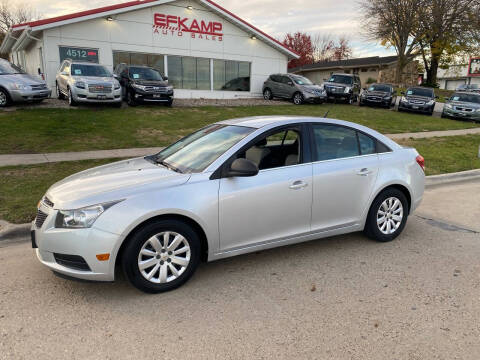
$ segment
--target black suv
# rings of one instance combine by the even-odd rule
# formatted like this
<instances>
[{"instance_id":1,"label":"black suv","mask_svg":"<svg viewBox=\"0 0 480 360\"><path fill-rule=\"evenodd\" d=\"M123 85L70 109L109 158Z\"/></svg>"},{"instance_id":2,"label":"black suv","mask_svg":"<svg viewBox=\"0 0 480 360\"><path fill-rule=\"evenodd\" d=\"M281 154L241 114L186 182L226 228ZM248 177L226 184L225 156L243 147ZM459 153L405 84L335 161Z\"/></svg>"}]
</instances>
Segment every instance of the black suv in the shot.
<instances>
[{"instance_id":1,"label":"black suv","mask_svg":"<svg viewBox=\"0 0 480 360\"><path fill-rule=\"evenodd\" d=\"M336 74L332 74L329 79L325 79L324 87L326 91L328 99L336 101L338 100L347 102L351 104L356 103L359 98L361 87L361 82L359 76L354 74L338 73Z\"/></svg>"},{"instance_id":2,"label":"black suv","mask_svg":"<svg viewBox=\"0 0 480 360\"><path fill-rule=\"evenodd\" d=\"M119 64L114 71L114 75L119 81L122 87L122 94L124 98L130 106L135 106L140 103L163 103L168 106L172 106L174 93L173 87L168 85L168 78L163 76L155 69L145 66L130 65L124 64Z\"/></svg>"},{"instance_id":3,"label":"black suv","mask_svg":"<svg viewBox=\"0 0 480 360\"><path fill-rule=\"evenodd\" d=\"M411 87L406 90L408 91L400 93L403 95L399 103L398 111L410 111L414 112L425 113L429 115L433 115L434 110L436 102L437 96L435 96L433 88L417 87Z\"/></svg>"},{"instance_id":4,"label":"black suv","mask_svg":"<svg viewBox=\"0 0 480 360\"><path fill-rule=\"evenodd\" d=\"M396 92L394 88L391 84L373 84L366 88L365 88L360 97L360 106L366 105L375 106L381 106L389 108L395 106L397 97Z\"/></svg>"}]
</instances>

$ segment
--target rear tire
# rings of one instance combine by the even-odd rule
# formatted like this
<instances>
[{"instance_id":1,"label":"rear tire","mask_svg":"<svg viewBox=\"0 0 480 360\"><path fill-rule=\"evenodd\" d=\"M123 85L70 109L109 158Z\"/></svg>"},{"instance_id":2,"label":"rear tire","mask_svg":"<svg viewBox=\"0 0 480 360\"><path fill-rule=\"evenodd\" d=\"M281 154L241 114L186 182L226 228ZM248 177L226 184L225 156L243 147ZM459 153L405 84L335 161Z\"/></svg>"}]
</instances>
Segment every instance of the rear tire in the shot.
<instances>
[{"instance_id":1,"label":"rear tire","mask_svg":"<svg viewBox=\"0 0 480 360\"><path fill-rule=\"evenodd\" d=\"M68 88L68 102L70 106L76 106L77 104L73 97L73 96L72 92L70 88Z\"/></svg>"},{"instance_id":2,"label":"rear tire","mask_svg":"<svg viewBox=\"0 0 480 360\"><path fill-rule=\"evenodd\" d=\"M125 247L121 261L123 270L127 278L136 288L147 293L159 293L169 291L177 288L184 284L194 273L200 261L200 241L196 232L186 223L176 220L167 219L148 224L136 232Z\"/></svg>"},{"instance_id":3,"label":"rear tire","mask_svg":"<svg viewBox=\"0 0 480 360\"><path fill-rule=\"evenodd\" d=\"M57 99L62 100L66 99L65 98L65 97L60 90L59 85L58 87L58 83L57 82L56 87Z\"/></svg>"},{"instance_id":4,"label":"rear tire","mask_svg":"<svg viewBox=\"0 0 480 360\"><path fill-rule=\"evenodd\" d=\"M388 242L393 240L401 234L406 224L409 212L408 202L404 194L399 190L395 188L387 188L376 197L372 204L368 214L364 230L364 234L371 239L381 242Z\"/></svg>"}]
</instances>

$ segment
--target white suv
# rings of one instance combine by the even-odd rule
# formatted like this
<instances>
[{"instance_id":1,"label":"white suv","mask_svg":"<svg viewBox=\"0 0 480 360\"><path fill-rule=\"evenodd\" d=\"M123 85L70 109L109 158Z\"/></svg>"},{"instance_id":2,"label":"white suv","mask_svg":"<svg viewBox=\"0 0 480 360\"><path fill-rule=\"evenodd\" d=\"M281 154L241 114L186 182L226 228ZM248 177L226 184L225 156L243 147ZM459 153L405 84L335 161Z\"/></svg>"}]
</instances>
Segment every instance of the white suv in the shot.
<instances>
[{"instance_id":1,"label":"white suv","mask_svg":"<svg viewBox=\"0 0 480 360\"><path fill-rule=\"evenodd\" d=\"M110 103L120 107L122 103L122 92L120 83L115 79L110 71L104 66L97 64L82 62L76 62L69 59L63 61L56 76L56 90L58 99L62 99L67 98L71 106L75 106L78 103Z\"/></svg>"}]
</instances>

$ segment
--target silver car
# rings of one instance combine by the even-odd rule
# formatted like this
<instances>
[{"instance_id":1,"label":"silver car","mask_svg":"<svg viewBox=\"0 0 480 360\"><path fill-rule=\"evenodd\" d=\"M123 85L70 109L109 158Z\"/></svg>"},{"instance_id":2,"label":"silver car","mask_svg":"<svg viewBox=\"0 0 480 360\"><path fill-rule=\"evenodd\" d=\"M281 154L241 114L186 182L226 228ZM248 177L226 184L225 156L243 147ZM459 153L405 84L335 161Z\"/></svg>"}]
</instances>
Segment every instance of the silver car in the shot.
<instances>
[{"instance_id":1,"label":"silver car","mask_svg":"<svg viewBox=\"0 0 480 360\"><path fill-rule=\"evenodd\" d=\"M76 62L69 59L63 61L58 71L56 78L56 90L58 99L62 99L67 98L70 105L74 106L80 103L108 103L113 104L119 107L122 105L122 91L120 83L106 67L98 64L83 62Z\"/></svg>"},{"instance_id":2,"label":"silver car","mask_svg":"<svg viewBox=\"0 0 480 360\"><path fill-rule=\"evenodd\" d=\"M273 74L264 82L262 92L265 100L271 100L274 98L282 98L292 100L295 105L299 105L305 103L305 102L322 104L327 98L327 94L323 87L312 83L308 78L293 74Z\"/></svg>"},{"instance_id":3,"label":"silver car","mask_svg":"<svg viewBox=\"0 0 480 360\"><path fill-rule=\"evenodd\" d=\"M133 285L146 292L155 293L177 288L191 277L200 261L210 261L261 250L363 230L368 237L384 242L393 240L403 231L409 215L420 205L424 190L424 160L415 149L402 147L374 130L350 122L328 119L277 116L273 117L256 117L223 121L206 127L182 139L155 155L123 161L87 170L71 176L53 185L39 204L37 217L32 225L32 243L41 262L54 271L63 275L87 280L110 281L115 280L115 266L119 265Z\"/></svg>"},{"instance_id":4,"label":"silver car","mask_svg":"<svg viewBox=\"0 0 480 360\"><path fill-rule=\"evenodd\" d=\"M456 92L451 97L447 99L443 109L442 116L444 118L462 119L480 122L480 93Z\"/></svg>"},{"instance_id":5,"label":"silver car","mask_svg":"<svg viewBox=\"0 0 480 360\"><path fill-rule=\"evenodd\" d=\"M0 107L6 107L12 103L29 102L40 102L51 96L51 92L44 80L37 76L33 76L26 73L20 68L4 59L0 59Z\"/></svg>"}]
</instances>

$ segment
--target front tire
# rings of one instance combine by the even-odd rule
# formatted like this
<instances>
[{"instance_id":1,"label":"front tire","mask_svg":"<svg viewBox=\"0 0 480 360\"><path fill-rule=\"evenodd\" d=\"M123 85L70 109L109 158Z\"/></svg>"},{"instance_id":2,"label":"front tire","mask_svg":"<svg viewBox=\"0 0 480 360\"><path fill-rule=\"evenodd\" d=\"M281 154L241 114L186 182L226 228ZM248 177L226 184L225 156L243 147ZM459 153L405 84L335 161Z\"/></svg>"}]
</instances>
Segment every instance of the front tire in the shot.
<instances>
[{"instance_id":1,"label":"front tire","mask_svg":"<svg viewBox=\"0 0 480 360\"><path fill-rule=\"evenodd\" d=\"M0 108L7 107L10 103L10 99L9 95L6 90L0 88Z\"/></svg>"},{"instance_id":2,"label":"front tire","mask_svg":"<svg viewBox=\"0 0 480 360\"><path fill-rule=\"evenodd\" d=\"M387 188L378 195L373 202L369 211L364 231L365 235L371 239L381 242L388 242L393 240L401 234L406 224L409 211L408 202L404 194L399 190L395 188Z\"/></svg>"},{"instance_id":3,"label":"front tire","mask_svg":"<svg viewBox=\"0 0 480 360\"><path fill-rule=\"evenodd\" d=\"M56 83L56 87L57 99L62 100L66 99L65 98L61 91L60 92L60 88L58 84L59 83Z\"/></svg>"},{"instance_id":4,"label":"front tire","mask_svg":"<svg viewBox=\"0 0 480 360\"><path fill-rule=\"evenodd\" d=\"M70 88L68 90L68 102L70 106L76 106L77 104L73 97L73 94Z\"/></svg>"},{"instance_id":5,"label":"front tire","mask_svg":"<svg viewBox=\"0 0 480 360\"><path fill-rule=\"evenodd\" d=\"M127 104L132 107L133 107L137 106L137 102L134 97L133 93L130 90L127 94Z\"/></svg>"},{"instance_id":6,"label":"front tire","mask_svg":"<svg viewBox=\"0 0 480 360\"><path fill-rule=\"evenodd\" d=\"M303 104L304 100L303 95L300 93L298 92L293 95L293 102L295 105L299 105Z\"/></svg>"},{"instance_id":7,"label":"front tire","mask_svg":"<svg viewBox=\"0 0 480 360\"><path fill-rule=\"evenodd\" d=\"M160 220L143 227L130 239L125 249L121 260L124 272L129 281L139 290L149 293L159 293L176 289L185 283L194 273L200 260L200 241L198 235L190 226L183 222L175 220Z\"/></svg>"},{"instance_id":8,"label":"front tire","mask_svg":"<svg viewBox=\"0 0 480 360\"><path fill-rule=\"evenodd\" d=\"M266 88L263 92L263 96L265 100L271 100L273 99L273 95L271 90L268 88Z\"/></svg>"}]
</instances>

